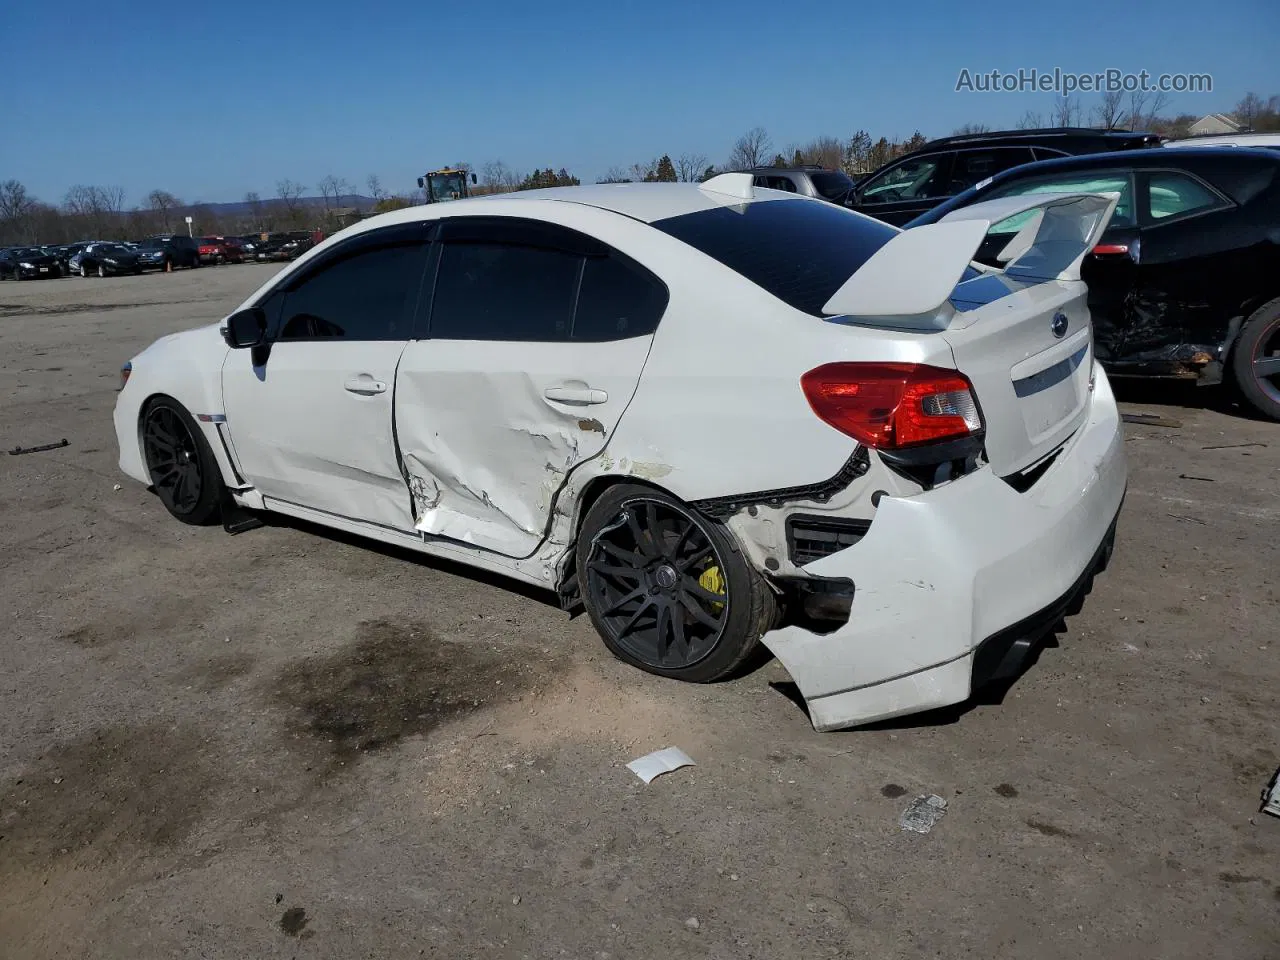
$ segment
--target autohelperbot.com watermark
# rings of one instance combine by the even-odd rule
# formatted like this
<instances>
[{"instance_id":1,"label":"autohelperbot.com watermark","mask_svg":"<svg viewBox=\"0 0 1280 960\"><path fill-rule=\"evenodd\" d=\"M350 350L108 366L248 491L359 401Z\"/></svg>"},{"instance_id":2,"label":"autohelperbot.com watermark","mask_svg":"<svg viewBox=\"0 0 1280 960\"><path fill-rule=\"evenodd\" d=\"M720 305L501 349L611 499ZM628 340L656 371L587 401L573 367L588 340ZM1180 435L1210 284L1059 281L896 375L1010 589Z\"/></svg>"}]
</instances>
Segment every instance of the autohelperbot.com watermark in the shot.
<instances>
[{"instance_id":1,"label":"autohelperbot.com watermark","mask_svg":"<svg viewBox=\"0 0 1280 960\"><path fill-rule=\"evenodd\" d=\"M1213 91L1213 76L1207 73L1154 73L1144 70L1131 72L1112 67L1097 72L1077 73L1055 67L1051 71L1023 67L1013 71L992 70L975 72L963 67L955 84L955 92L1005 93L1040 92L1068 96L1074 93L1131 93L1135 92L1172 93L1207 93Z\"/></svg>"}]
</instances>

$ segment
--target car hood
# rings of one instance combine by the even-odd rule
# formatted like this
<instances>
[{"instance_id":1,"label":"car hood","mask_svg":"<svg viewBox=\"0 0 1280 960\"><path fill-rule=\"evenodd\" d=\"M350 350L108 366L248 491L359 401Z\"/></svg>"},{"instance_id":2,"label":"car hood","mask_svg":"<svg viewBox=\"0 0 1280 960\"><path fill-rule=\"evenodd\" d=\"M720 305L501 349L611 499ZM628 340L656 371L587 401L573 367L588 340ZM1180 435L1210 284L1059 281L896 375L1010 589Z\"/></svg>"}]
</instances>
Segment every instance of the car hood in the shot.
<instances>
[{"instance_id":1,"label":"car hood","mask_svg":"<svg viewBox=\"0 0 1280 960\"><path fill-rule=\"evenodd\" d=\"M25 256L14 257L14 262L30 263L39 266L51 266L58 262L57 258L51 255L43 255Z\"/></svg>"}]
</instances>

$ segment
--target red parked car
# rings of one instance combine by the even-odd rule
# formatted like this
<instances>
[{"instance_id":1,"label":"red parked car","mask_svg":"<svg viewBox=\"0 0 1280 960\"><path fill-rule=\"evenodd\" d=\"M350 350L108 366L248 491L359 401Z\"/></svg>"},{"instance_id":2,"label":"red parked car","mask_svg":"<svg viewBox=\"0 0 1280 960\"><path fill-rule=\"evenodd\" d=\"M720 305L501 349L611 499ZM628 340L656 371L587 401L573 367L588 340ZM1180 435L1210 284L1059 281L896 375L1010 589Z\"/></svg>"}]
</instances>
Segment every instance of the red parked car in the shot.
<instances>
[{"instance_id":1,"label":"red parked car","mask_svg":"<svg viewBox=\"0 0 1280 960\"><path fill-rule=\"evenodd\" d=\"M243 250L239 242L232 238L211 236L200 238L199 254L201 262L217 264L234 262L239 263L244 261Z\"/></svg>"}]
</instances>

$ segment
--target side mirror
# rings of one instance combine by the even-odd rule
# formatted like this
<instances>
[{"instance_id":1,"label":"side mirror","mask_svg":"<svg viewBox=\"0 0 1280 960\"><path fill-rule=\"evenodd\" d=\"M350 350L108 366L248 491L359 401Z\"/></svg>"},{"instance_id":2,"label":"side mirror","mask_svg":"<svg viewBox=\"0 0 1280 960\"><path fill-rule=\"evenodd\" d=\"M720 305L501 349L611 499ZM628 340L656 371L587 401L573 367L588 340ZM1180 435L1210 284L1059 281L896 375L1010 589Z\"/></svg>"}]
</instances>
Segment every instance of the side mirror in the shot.
<instances>
[{"instance_id":1,"label":"side mirror","mask_svg":"<svg viewBox=\"0 0 1280 960\"><path fill-rule=\"evenodd\" d=\"M420 189L425 187L425 181L423 177L419 177L417 180L417 185Z\"/></svg>"},{"instance_id":2,"label":"side mirror","mask_svg":"<svg viewBox=\"0 0 1280 960\"><path fill-rule=\"evenodd\" d=\"M257 347L264 343L266 331L266 314L261 308L254 307L232 314L227 320L222 332L225 342L234 349Z\"/></svg>"},{"instance_id":3,"label":"side mirror","mask_svg":"<svg viewBox=\"0 0 1280 960\"><path fill-rule=\"evenodd\" d=\"M477 176L475 173L471 173L471 181L473 185L478 183Z\"/></svg>"}]
</instances>

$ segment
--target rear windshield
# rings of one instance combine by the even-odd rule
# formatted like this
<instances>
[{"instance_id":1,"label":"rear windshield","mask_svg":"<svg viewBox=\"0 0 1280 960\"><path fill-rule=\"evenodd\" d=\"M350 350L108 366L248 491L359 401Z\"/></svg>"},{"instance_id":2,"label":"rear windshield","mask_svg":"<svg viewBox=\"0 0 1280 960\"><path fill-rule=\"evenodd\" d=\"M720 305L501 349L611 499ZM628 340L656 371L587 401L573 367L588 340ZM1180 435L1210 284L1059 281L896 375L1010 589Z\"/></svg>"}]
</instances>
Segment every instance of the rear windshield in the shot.
<instances>
[{"instance_id":1,"label":"rear windshield","mask_svg":"<svg viewBox=\"0 0 1280 960\"><path fill-rule=\"evenodd\" d=\"M651 226L703 252L798 310L820 316L825 303L873 254L899 232L895 228L828 203L797 199L757 202L708 210L654 221Z\"/></svg>"},{"instance_id":2,"label":"rear windshield","mask_svg":"<svg viewBox=\"0 0 1280 960\"><path fill-rule=\"evenodd\" d=\"M843 173L835 172L815 172L810 175L816 191L824 198L837 201L843 198L854 186L853 181Z\"/></svg>"}]
</instances>

